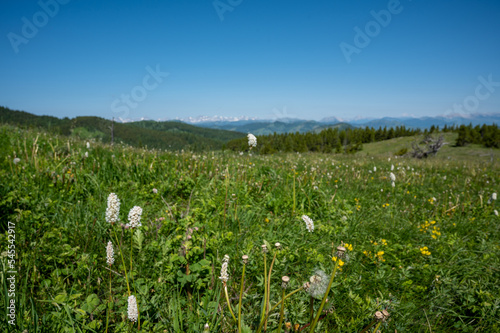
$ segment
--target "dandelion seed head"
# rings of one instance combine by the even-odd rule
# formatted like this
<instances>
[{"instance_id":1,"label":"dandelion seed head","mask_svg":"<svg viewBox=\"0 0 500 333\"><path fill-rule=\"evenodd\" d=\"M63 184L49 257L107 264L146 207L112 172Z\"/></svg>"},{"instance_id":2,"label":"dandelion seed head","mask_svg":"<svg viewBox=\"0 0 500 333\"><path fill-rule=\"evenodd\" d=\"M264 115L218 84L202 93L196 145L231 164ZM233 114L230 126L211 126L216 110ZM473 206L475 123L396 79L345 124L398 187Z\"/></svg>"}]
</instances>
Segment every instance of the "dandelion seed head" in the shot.
<instances>
[{"instance_id":1,"label":"dandelion seed head","mask_svg":"<svg viewBox=\"0 0 500 333\"><path fill-rule=\"evenodd\" d=\"M21 159L16 157L16 158L13 159L13 163L16 165L17 164L21 161Z\"/></svg>"},{"instance_id":2,"label":"dandelion seed head","mask_svg":"<svg viewBox=\"0 0 500 333\"><path fill-rule=\"evenodd\" d=\"M307 291L312 297L318 299L322 299L325 293L328 286L329 280L328 282L328 277L324 271L320 270L316 270L313 276L310 277L309 287Z\"/></svg>"}]
</instances>

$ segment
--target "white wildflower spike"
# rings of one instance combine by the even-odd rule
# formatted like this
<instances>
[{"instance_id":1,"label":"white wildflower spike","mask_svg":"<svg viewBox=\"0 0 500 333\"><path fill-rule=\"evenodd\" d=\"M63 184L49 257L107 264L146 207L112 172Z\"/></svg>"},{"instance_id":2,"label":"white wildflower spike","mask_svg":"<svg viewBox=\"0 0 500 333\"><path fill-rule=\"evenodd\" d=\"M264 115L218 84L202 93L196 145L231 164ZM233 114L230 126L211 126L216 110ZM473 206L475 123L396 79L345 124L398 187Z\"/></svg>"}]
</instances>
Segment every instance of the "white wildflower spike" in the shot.
<instances>
[{"instance_id":1,"label":"white wildflower spike","mask_svg":"<svg viewBox=\"0 0 500 333\"><path fill-rule=\"evenodd\" d=\"M90 143L88 142L86 142L86 148L89 149L90 149Z\"/></svg>"},{"instance_id":2,"label":"white wildflower spike","mask_svg":"<svg viewBox=\"0 0 500 333\"><path fill-rule=\"evenodd\" d=\"M136 322L138 318L138 314L137 303L136 299L134 295L132 295L128 297L128 319L133 322Z\"/></svg>"},{"instance_id":3,"label":"white wildflower spike","mask_svg":"<svg viewBox=\"0 0 500 333\"><path fill-rule=\"evenodd\" d=\"M140 221L142 213L142 208L138 206L134 206L130 211L128 216L129 222L128 226L131 228L140 227L141 225Z\"/></svg>"},{"instance_id":4,"label":"white wildflower spike","mask_svg":"<svg viewBox=\"0 0 500 333\"><path fill-rule=\"evenodd\" d=\"M109 241L106 248L107 258L107 264L111 266L114 262L114 252L113 245L111 241Z\"/></svg>"},{"instance_id":5,"label":"white wildflower spike","mask_svg":"<svg viewBox=\"0 0 500 333\"><path fill-rule=\"evenodd\" d=\"M394 165L392 163L391 167L391 171L395 170L394 169Z\"/></svg>"},{"instance_id":6,"label":"white wildflower spike","mask_svg":"<svg viewBox=\"0 0 500 333\"><path fill-rule=\"evenodd\" d=\"M222 266L221 271L221 276L219 277L222 281L224 285L226 284L229 278L229 276L227 270L229 259L230 259L228 255L226 254L224 257Z\"/></svg>"},{"instance_id":7,"label":"white wildflower spike","mask_svg":"<svg viewBox=\"0 0 500 333\"><path fill-rule=\"evenodd\" d=\"M17 164L21 161L21 159L16 157L16 158L13 159L13 163L16 165Z\"/></svg>"},{"instance_id":8,"label":"white wildflower spike","mask_svg":"<svg viewBox=\"0 0 500 333\"><path fill-rule=\"evenodd\" d=\"M396 180L396 175L395 177L394 173L391 172L390 174L390 178L392 182L395 182Z\"/></svg>"},{"instance_id":9,"label":"white wildflower spike","mask_svg":"<svg viewBox=\"0 0 500 333\"><path fill-rule=\"evenodd\" d=\"M108 198L106 214L106 221L109 223L113 224L118 222L119 221L119 217L120 201L116 194L111 192Z\"/></svg>"},{"instance_id":10,"label":"white wildflower spike","mask_svg":"<svg viewBox=\"0 0 500 333\"><path fill-rule=\"evenodd\" d=\"M314 230L314 223L312 219L306 215L302 215L302 218L303 220L306 224L307 229L309 232L313 232Z\"/></svg>"},{"instance_id":11,"label":"white wildflower spike","mask_svg":"<svg viewBox=\"0 0 500 333\"><path fill-rule=\"evenodd\" d=\"M395 187L395 183L393 180L391 183L392 188L393 187Z\"/></svg>"},{"instance_id":12,"label":"white wildflower spike","mask_svg":"<svg viewBox=\"0 0 500 333\"><path fill-rule=\"evenodd\" d=\"M256 147L257 143L257 141L256 137L252 134L248 134L247 136L248 138L248 145L250 146L250 150L252 147Z\"/></svg>"},{"instance_id":13,"label":"white wildflower spike","mask_svg":"<svg viewBox=\"0 0 500 333\"><path fill-rule=\"evenodd\" d=\"M497 200L497 193L492 193L491 198L493 200Z\"/></svg>"}]
</instances>

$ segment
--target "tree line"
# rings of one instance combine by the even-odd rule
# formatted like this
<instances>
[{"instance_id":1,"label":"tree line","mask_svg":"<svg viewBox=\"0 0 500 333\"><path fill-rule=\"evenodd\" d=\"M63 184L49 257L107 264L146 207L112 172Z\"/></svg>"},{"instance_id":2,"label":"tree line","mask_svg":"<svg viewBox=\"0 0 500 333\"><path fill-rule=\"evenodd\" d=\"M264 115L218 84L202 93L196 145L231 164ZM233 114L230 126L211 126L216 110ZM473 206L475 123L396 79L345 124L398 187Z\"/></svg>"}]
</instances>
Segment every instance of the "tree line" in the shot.
<instances>
[{"instance_id":1,"label":"tree line","mask_svg":"<svg viewBox=\"0 0 500 333\"><path fill-rule=\"evenodd\" d=\"M426 136L430 134L452 132L460 134L459 135L454 146L463 146L471 143L476 144L480 144L486 147L500 148L500 130L496 124L491 125L473 126L471 124L467 126L463 125L458 126L454 125L450 126L446 125L441 129L437 126L432 125L429 129L407 128L405 126L385 127L376 129L372 127L340 129L336 128L329 128L317 133L310 132L304 133L295 132L297 133L272 134L258 137L258 146L253 150L263 154L270 154L278 152L311 152L334 153L354 153L362 149L363 144L388 140L395 138L419 135ZM235 151L248 151L248 144L246 138L240 138L229 142L223 147Z\"/></svg>"}]
</instances>

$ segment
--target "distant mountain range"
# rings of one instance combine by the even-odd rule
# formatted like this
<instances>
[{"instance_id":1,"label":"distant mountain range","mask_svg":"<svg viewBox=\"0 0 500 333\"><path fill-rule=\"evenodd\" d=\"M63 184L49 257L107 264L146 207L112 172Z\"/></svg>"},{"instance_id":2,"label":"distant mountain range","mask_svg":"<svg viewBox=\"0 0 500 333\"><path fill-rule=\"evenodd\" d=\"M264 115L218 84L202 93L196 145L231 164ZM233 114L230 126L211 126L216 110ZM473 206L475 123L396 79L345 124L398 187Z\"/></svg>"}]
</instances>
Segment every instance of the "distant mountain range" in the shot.
<instances>
[{"instance_id":1,"label":"distant mountain range","mask_svg":"<svg viewBox=\"0 0 500 333\"><path fill-rule=\"evenodd\" d=\"M473 126L485 124L489 125L494 124L500 124L500 113L494 114L479 114L459 115L461 114L432 117L423 117L419 118L413 117L386 117L378 119L370 118L361 118L348 121L335 117L330 117L324 118L320 121L296 119L297 118L284 118L276 120L249 119L235 120L234 118L228 119L219 116L217 121L210 117L196 118L195 124L197 126L215 129L219 129L249 133L256 135L266 135L275 133L279 134L283 133L308 132L318 132L327 128L334 128L345 129L355 127L371 127L376 128L403 126L414 129L418 128L422 129L429 128L434 125L440 127L456 125L455 126L472 124ZM188 123L188 119L180 120Z\"/></svg>"}]
</instances>

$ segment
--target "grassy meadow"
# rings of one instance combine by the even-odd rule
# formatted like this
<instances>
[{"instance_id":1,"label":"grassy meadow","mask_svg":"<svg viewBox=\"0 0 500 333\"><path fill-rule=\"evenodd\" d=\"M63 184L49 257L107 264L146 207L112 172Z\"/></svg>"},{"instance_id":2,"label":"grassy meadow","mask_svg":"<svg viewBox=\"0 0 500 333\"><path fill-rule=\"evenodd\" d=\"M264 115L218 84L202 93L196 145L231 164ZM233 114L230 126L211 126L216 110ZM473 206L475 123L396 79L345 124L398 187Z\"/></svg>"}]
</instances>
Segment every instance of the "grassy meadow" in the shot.
<instances>
[{"instance_id":1,"label":"grassy meadow","mask_svg":"<svg viewBox=\"0 0 500 333\"><path fill-rule=\"evenodd\" d=\"M495 193L499 192L500 152L477 147L445 147L435 157L423 160L392 156L410 137L366 145L355 155L307 153L265 155L216 151L201 153L136 149L118 144L114 146L8 126L0 126L0 241L1 259L0 332L136 332L216 332L270 332L309 332L316 321L315 332L452 332L500 332L500 216ZM110 192L120 199L119 221L113 225L105 220ZM130 209L141 206L141 227L126 228ZM138 321L128 320L128 296L135 295L138 307ZM226 253L230 258L227 264L227 298L221 270ZM114 248L114 264L107 263L106 246L110 240ZM15 269L15 296L11 299L9 273ZM15 326L10 321L8 306L15 299ZM314 230L303 221L303 214L313 219ZM282 285L282 276L290 277L285 290ZM296 292L282 301L283 295Z\"/></svg>"}]
</instances>

